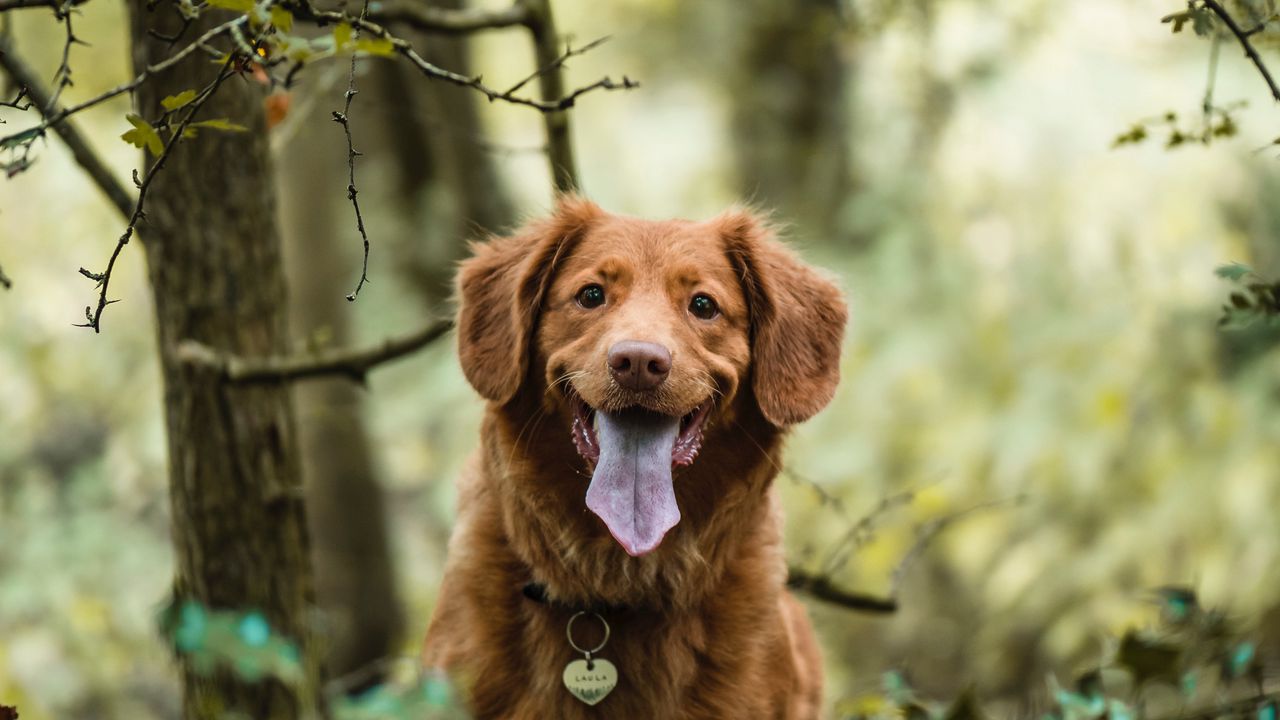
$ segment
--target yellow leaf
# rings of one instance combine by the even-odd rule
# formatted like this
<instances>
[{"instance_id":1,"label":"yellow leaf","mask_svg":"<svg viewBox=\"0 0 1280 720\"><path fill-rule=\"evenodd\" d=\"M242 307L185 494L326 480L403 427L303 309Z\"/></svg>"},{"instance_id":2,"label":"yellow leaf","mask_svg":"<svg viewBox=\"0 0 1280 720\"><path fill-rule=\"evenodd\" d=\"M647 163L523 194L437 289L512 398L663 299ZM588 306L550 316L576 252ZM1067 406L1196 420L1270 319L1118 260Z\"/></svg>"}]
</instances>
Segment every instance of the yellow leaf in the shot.
<instances>
[{"instance_id":1,"label":"yellow leaf","mask_svg":"<svg viewBox=\"0 0 1280 720\"><path fill-rule=\"evenodd\" d=\"M274 5L270 10L271 24L278 30L282 32L287 32L291 31L293 24L293 16L288 10Z\"/></svg>"},{"instance_id":2,"label":"yellow leaf","mask_svg":"<svg viewBox=\"0 0 1280 720\"><path fill-rule=\"evenodd\" d=\"M164 145L159 135L153 126L138 115L130 113L126 115L126 119L133 125L134 129L127 131L121 135L121 138L139 148L144 148L155 156L159 156L163 151Z\"/></svg>"},{"instance_id":3,"label":"yellow leaf","mask_svg":"<svg viewBox=\"0 0 1280 720\"><path fill-rule=\"evenodd\" d=\"M361 39L356 41L354 47L355 51L378 56L390 56L394 54L395 48L391 40L385 39Z\"/></svg>"},{"instance_id":4,"label":"yellow leaf","mask_svg":"<svg viewBox=\"0 0 1280 720\"><path fill-rule=\"evenodd\" d=\"M197 91L189 89L180 93L166 97L160 102L164 109L171 112L180 108L192 102L197 96Z\"/></svg>"},{"instance_id":5,"label":"yellow leaf","mask_svg":"<svg viewBox=\"0 0 1280 720\"><path fill-rule=\"evenodd\" d=\"M335 50L342 50L352 41L353 32L351 24L344 22L339 24L334 28L333 35Z\"/></svg>"}]
</instances>

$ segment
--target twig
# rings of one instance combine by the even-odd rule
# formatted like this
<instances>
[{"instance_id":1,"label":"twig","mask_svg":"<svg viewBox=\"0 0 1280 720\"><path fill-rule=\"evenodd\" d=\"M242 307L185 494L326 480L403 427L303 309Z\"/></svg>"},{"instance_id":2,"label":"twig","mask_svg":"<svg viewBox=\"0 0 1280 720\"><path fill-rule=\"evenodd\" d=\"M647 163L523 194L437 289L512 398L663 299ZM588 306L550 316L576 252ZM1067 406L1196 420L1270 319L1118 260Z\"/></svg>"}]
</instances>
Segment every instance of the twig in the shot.
<instances>
[{"instance_id":1,"label":"twig","mask_svg":"<svg viewBox=\"0 0 1280 720\"><path fill-rule=\"evenodd\" d=\"M960 520L980 512L1012 504L1019 504L1024 501L1024 496L1016 496L1010 499L998 500L979 504L957 512L930 521L918 529L916 540L900 560L892 575L890 595L896 599L899 594L906 572L914 561L941 532Z\"/></svg>"},{"instance_id":2,"label":"twig","mask_svg":"<svg viewBox=\"0 0 1280 720\"><path fill-rule=\"evenodd\" d=\"M502 29L525 25L529 14L523 4L517 3L503 9L490 11L473 8L442 8L427 4L399 0L392 2L384 2L367 13L368 18L380 23L399 23L424 32L447 34L462 34L488 30Z\"/></svg>"},{"instance_id":3,"label":"twig","mask_svg":"<svg viewBox=\"0 0 1280 720\"><path fill-rule=\"evenodd\" d=\"M382 364L416 352L442 337L453 327L451 321L441 320L408 335L390 338L373 347L361 349L325 350L303 355L253 358L244 358L224 353L192 340L181 341L176 351L177 357L184 362L209 370L231 383L262 383L283 382L334 375L345 376L362 383L369 371Z\"/></svg>"},{"instance_id":4,"label":"twig","mask_svg":"<svg viewBox=\"0 0 1280 720\"><path fill-rule=\"evenodd\" d=\"M211 29L173 55L161 62L146 68L133 79L78 104L64 108L58 112L46 117L37 126L0 138L0 146L5 146L17 142L33 142L35 138L43 136L46 130L62 122L69 117L124 93L131 92L153 75L172 67L192 53L207 46L208 42L220 36L228 34L232 28L243 25L248 22L248 17L243 15L232 19Z\"/></svg>"},{"instance_id":5,"label":"twig","mask_svg":"<svg viewBox=\"0 0 1280 720\"><path fill-rule=\"evenodd\" d=\"M0 286L4 286L4 289L8 290L12 288L12 282L10 278L5 274L2 267L0 267Z\"/></svg>"},{"instance_id":6,"label":"twig","mask_svg":"<svg viewBox=\"0 0 1280 720\"><path fill-rule=\"evenodd\" d=\"M891 509L911 502L915 496L914 491L906 491L883 497L877 506L854 523L850 527L833 546L823 564L823 575L831 575L845 566L853 551L864 544L871 537L876 521Z\"/></svg>"},{"instance_id":7,"label":"twig","mask_svg":"<svg viewBox=\"0 0 1280 720\"><path fill-rule=\"evenodd\" d=\"M1210 10L1221 19L1235 37L1266 83L1274 99L1280 102L1280 90L1260 56L1248 38L1254 31L1246 32L1217 0L1201 0L1204 6Z\"/></svg>"},{"instance_id":8,"label":"twig","mask_svg":"<svg viewBox=\"0 0 1280 720\"><path fill-rule=\"evenodd\" d=\"M460 86L470 88L484 95L491 101L501 101L534 108L544 113L560 113L572 107L580 95L597 90L623 90L638 87L640 83L625 77L619 82L607 77L599 81L553 98L540 100L519 96L507 96L502 92L483 83L481 77L468 77L439 67L425 60L408 41L393 34L383 26L370 20L335 11L321 11L304 2L282 4L294 13L295 17L322 25L344 23L350 24L353 29L390 43L395 52L404 58L426 76Z\"/></svg>"},{"instance_id":9,"label":"twig","mask_svg":"<svg viewBox=\"0 0 1280 720\"><path fill-rule=\"evenodd\" d=\"M85 171L118 211L127 218L131 215L134 199L92 148L76 126L69 119L65 119L52 127L54 131L70 149L75 160ZM18 100L25 96L46 116L56 116L64 111L56 104L48 90L42 86L35 72L4 41L0 39L0 66L22 90Z\"/></svg>"},{"instance_id":10,"label":"twig","mask_svg":"<svg viewBox=\"0 0 1280 720\"><path fill-rule=\"evenodd\" d=\"M73 84L71 78L70 55L71 48L74 44L82 42L75 36L72 24L72 6L68 5L54 7L55 14L65 27L65 41L63 45L60 63L54 75L55 90L45 107L45 115L49 116L51 108L56 105L63 91Z\"/></svg>"},{"instance_id":11,"label":"twig","mask_svg":"<svg viewBox=\"0 0 1280 720\"><path fill-rule=\"evenodd\" d=\"M603 36L576 49L566 44L565 50L548 63L540 67L533 73L518 82L503 93L503 97L511 96L530 82L562 68L569 58L584 54L608 41L611 36Z\"/></svg>"},{"instance_id":12,"label":"twig","mask_svg":"<svg viewBox=\"0 0 1280 720\"><path fill-rule=\"evenodd\" d=\"M345 100L344 110L340 113L336 111L331 112L333 120L341 125L345 133L347 144L347 157L349 169L349 182L347 188L347 196L353 206L359 233L363 243L363 255L362 268L359 280L353 292L349 293L345 298L350 302L354 302L367 281L368 262L370 245L365 225L358 201L358 191L355 181L355 158L361 154L354 147L349 118L352 101L358 92L355 88L355 80L357 56L353 51L351 58L348 87L344 94ZM363 19L368 13L368 0L365 0L360 18Z\"/></svg>"},{"instance_id":13,"label":"twig","mask_svg":"<svg viewBox=\"0 0 1280 720\"><path fill-rule=\"evenodd\" d=\"M163 167L173 149L181 141L188 126L194 117L215 93L224 81L233 74L233 64L236 54L229 52L214 81L204 88L188 106L188 111L172 133L153 165L148 169L144 178L139 183L135 172L135 181L138 185L138 195L125 230L120 237L109 259L106 270L102 273L95 273L80 267L80 274L97 282L99 289L99 298L96 308L85 307L86 323L76 324L77 327L90 327L97 333L101 333L101 317L106 306L115 302L107 300L108 288L117 259L134 234L137 224L145 215L144 206L147 193L154 179Z\"/></svg>"},{"instance_id":14,"label":"twig","mask_svg":"<svg viewBox=\"0 0 1280 720\"><path fill-rule=\"evenodd\" d=\"M28 98L28 88L20 85L18 89L16 97L13 101L0 101L0 107L8 107L24 112L32 107L32 103L28 101L24 104L23 100ZM4 38L0 38L0 60L2 60L9 51L5 49L8 47L7 42Z\"/></svg>"}]
</instances>

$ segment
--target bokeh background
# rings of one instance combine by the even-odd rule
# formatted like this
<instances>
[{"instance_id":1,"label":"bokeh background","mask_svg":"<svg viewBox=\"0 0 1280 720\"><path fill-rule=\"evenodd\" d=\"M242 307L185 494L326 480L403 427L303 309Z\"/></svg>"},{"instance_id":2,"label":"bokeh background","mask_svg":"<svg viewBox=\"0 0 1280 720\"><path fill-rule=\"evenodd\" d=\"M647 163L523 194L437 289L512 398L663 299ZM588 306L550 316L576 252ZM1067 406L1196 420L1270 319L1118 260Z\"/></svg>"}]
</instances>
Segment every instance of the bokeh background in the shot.
<instances>
[{"instance_id":1,"label":"bokeh background","mask_svg":"<svg viewBox=\"0 0 1280 720\"><path fill-rule=\"evenodd\" d=\"M1235 113L1238 134L1166 150L1161 130L1138 146L1111 147L1135 122L1174 111L1188 127L1199 122L1211 41L1160 24L1181 2L1090 0L813 1L553 0L561 30L578 45L608 34L610 41L568 65L571 85L624 74L643 83L635 91L586 95L571 115L584 192L610 210L636 215L706 218L741 200L773 209L804 256L836 274L853 307L839 392L828 410L795 432L779 487L786 501L790 560L862 593L898 593L899 612L878 617L810 601L825 652L832 706L878 689L884 670L903 669L922 692L947 697L968 686L1022 710L1050 672L1066 678L1107 651L1110 636L1152 620L1151 588L1186 584L1254 630L1264 651L1280 656L1280 379L1274 332L1259 326L1226 332L1215 325L1230 286L1212 272L1220 263L1245 262L1269 278L1280 272L1278 113L1252 67L1224 43L1215 91L1216 102L1250 101ZM0 263L15 285L0 295L0 702L19 705L23 719L178 716L177 679L154 622L172 576L161 397L143 255L136 246L125 250L101 336L72 326L97 295L75 269L103 264L123 224L55 140L27 173L0 183ZM299 347L367 344L447 314L450 267L481 225L500 230L551 205L539 114L438 87L383 59L361 60L352 124L362 156L356 168L373 246L369 287L350 305L343 298L358 275L360 246L345 194L345 142L328 113L341 107L346 62L314 66L272 134ZM339 559L347 596L375 595L399 653L416 653L434 601L455 502L452 480L475 443L482 405L461 377L450 340L374 373L364 390L339 381L300 386L297 401L310 473L352 498L384 496L391 567L381 573L376 552ZM119 4L99 0L84 6L68 100L84 99L128 77L126 20ZM444 62L466 63L500 87L531 72L529 40L516 30L461 41L421 40ZM125 98L81 115L93 143L126 183L139 152L123 141ZM46 13L26 13L7 28L27 58L52 75L62 32ZM930 522L975 508L947 526L901 574L896 568ZM313 528L319 554L329 533L370 519L356 504ZM832 559L845 533L890 499L849 554ZM0 108L11 129L29 120Z\"/></svg>"}]
</instances>

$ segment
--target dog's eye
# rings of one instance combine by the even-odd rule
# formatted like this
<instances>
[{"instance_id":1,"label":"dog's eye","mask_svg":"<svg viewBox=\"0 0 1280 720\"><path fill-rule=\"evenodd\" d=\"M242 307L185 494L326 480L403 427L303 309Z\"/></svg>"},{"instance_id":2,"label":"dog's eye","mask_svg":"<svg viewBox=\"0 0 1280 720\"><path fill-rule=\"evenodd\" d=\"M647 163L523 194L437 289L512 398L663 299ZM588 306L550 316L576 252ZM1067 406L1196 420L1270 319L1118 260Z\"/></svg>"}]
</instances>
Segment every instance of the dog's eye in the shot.
<instances>
[{"instance_id":1,"label":"dog's eye","mask_svg":"<svg viewBox=\"0 0 1280 720\"><path fill-rule=\"evenodd\" d=\"M689 307L689 311L695 316L701 319L708 320L712 319L719 314L719 309L716 303L710 296L701 293L694 296L691 301Z\"/></svg>"},{"instance_id":2,"label":"dog's eye","mask_svg":"<svg viewBox=\"0 0 1280 720\"><path fill-rule=\"evenodd\" d=\"M578 304L582 307L588 309L592 309L603 305L605 301L605 295L603 287L597 284L589 284L580 289L576 297Z\"/></svg>"}]
</instances>

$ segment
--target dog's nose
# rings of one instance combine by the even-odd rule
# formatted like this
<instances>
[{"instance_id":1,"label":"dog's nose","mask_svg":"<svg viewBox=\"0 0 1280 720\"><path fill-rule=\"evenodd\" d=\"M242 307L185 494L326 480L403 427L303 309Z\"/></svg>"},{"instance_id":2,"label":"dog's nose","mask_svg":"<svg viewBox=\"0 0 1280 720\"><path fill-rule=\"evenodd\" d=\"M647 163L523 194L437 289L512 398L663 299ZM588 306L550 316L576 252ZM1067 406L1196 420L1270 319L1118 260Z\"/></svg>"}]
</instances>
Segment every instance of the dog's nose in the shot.
<instances>
[{"instance_id":1,"label":"dog's nose","mask_svg":"<svg viewBox=\"0 0 1280 720\"><path fill-rule=\"evenodd\" d=\"M671 355L667 348L657 343L627 340L618 342L611 347L608 354L608 364L615 380L624 387L638 391L654 390L665 381L671 369Z\"/></svg>"}]
</instances>

